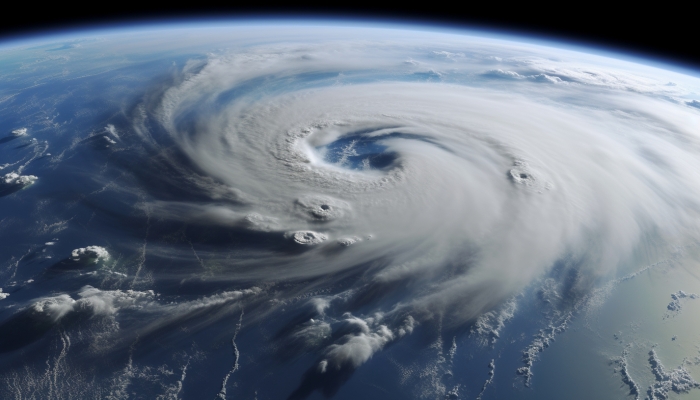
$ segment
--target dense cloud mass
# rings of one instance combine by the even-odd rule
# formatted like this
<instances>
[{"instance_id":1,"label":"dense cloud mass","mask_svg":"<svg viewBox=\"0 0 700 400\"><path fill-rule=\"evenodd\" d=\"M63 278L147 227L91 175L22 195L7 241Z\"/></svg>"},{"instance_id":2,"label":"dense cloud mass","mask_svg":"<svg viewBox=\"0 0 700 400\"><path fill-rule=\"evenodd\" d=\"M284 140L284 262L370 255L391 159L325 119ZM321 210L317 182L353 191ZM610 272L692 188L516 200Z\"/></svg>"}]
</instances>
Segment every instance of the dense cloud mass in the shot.
<instances>
[{"instance_id":1,"label":"dense cloud mass","mask_svg":"<svg viewBox=\"0 0 700 400\"><path fill-rule=\"evenodd\" d=\"M691 126L678 126L681 113L696 119L695 111L668 99L668 89L627 76L577 69L545 68L543 59L512 61L521 71L558 73L556 79L535 79L504 89L491 87L487 79L475 87L456 84L448 80L415 82L409 77L443 60L406 65L406 52L380 45L359 48L354 44L325 45L255 50L251 53L212 58L184 72L180 83L164 89L157 105L140 105L136 129L146 139L154 138L146 125L156 122L195 165L246 202L243 206L224 202L160 203L149 206L155 217L176 220L190 214L198 220L241 226L255 218L294 243L315 246L295 256L284 253L244 260L239 273L251 279L326 277L381 259L385 266L371 269L370 278L377 286L400 281L410 294L388 311L421 313L426 318L436 313L451 313L459 325L501 302L563 258L580 258L582 290L610 271L635 249L644 233L655 228L668 235L696 234L688 222L697 216L696 139ZM476 73L473 56L450 57L450 75ZM432 285L428 293L410 289L410 282L419 279ZM201 187L215 200L220 188L203 182ZM397 78L376 80L374 70L392 72ZM329 75L314 84L305 82L304 76ZM334 250L339 240L354 246Z\"/></svg>"},{"instance_id":2,"label":"dense cloud mass","mask_svg":"<svg viewBox=\"0 0 700 400\"><path fill-rule=\"evenodd\" d=\"M90 209L83 229L106 229L103 239L91 237L56 256L60 259L26 284L51 285L52 296L22 296L0 323L0 331L36 325L37 333L21 341L6 332L0 351L10 353L39 340L55 328L65 335L89 322L96 339L82 346L88 357L111 352L129 355L124 368L100 375L113 384L99 389L112 398L129 398L124 388L138 381L147 386L157 370L134 366L135 349L180 346L199 333L203 342L234 336L235 364L223 381L218 396L225 399L229 377L239 373L240 330L247 343L244 320L268 327L258 346L271 358L292 362L306 356L305 373L286 395L303 399L318 390L331 397L356 371L386 349L414 336L417 329L462 333L483 347L495 346L501 331L517 314L524 291L537 283L540 299L552 307L546 328L525 351L526 386L536 357L605 279L618 276L650 236L682 245L696 240L700 197L700 153L698 100L691 98L698 83L695 78L592 55L484 38L431 33L429 41L410 32L390 31L381 41L364 32L358 40L328 28L333 33L327 41L296 37L275 45L256 42L191 58L136 93L108 119L96 121L89 136L71 142L68 155L53 156L55 167L95 190L63 201ZM0 182L0 196L26 192L44 179L18 170L6 173ZM6 283L22 288L15 275L23 260L38 259L53 251L47 246L33 248L8 269L0 299L15 300ZM189 365L198 361L197 350L180 357L181 379L163 390L178 397ZM100 172L60 166L79 158L69 151L92 153ZM496 363L493 358L479 398L492 381ZM44 222L44 234L57 236L63 230ZM457 387L435 389L443 395L460 392ZM12 130L12 140L20 140L28 130Z\"/></svg>"}]
</instances>

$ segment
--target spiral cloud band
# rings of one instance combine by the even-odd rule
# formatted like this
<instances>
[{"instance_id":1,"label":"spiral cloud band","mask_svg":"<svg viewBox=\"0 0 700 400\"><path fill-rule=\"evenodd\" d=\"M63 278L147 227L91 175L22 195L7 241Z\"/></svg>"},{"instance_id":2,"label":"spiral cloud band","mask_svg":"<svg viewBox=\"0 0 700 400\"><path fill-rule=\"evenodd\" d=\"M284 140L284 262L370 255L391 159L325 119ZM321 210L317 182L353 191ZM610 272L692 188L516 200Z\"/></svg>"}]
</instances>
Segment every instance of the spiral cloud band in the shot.
<instances>
[{"instance_id":1,"label":"spiral cloud band","mask_svg":"<svg viewBox=\"0 0 700 400\"><path fill-rule=\"evenodd\" d=\"M107 243L80 242L36 280L37 285L52 283L60 293L18 300L16 313L2 322L2 328L40 326L40 332L15 344L0 344L1 352L16 351L77 315L108 321L90 328L99 333L84 354L129 352L124 369L114 368L105 395L128 398L126 388L150 371L133 360L135 348L156 346L160 333L175 335L164 348L189 342L189 335L170 333L178 325L185 332L205 332L220 341L233 335L236 360L217 392L224 399L239 369L240 339L252 346L266 346L265 357L286 360L304 359L304 374L284 387L289 398L305 398L318 390L330 396L378 353L415 335L417 329L477 336L484 347L492 345L534 285L559 313L547 321L564 330L577 307L603 284L643 267L634 263L650 242L682 247L698 239L697 220L700 209L700 116L697 78L611 58L498 39L368 28L350 41L344 28L316 28L278 43L266 44L266 37L187 59L164 78L154 79L89 136L65 151L109 160L99 175L62 167L67 161L54 156L57 168L94 190L80 201L92 213L89 222L121 235ZM529 386L533 361L552 338L543 335L525 350L524 368L518 370ZM177 396L196 351L181 360L183 379L163 390ZM65 274L103 275L100 282L63 280ZM266 326L264 339L246 335L246 324ZM16 182L8 180L1 191L15 192ZM450 389L436 385L432 393L447 396ZM4 303L18 296L0 291ZM311 39L321 32L329 32L328 40ZM38 171L31 182L46 179ZM235 389L250 394L253 388Z\"/></svg>"},{"instance_id":2,"label":"spiral cloud band","mask_svg":"<svg viewBox=\"0 0 700 400\"><path fill-rule=\"evenodd\" d=\"M395 306L461 314L460 324L509 296L565 257L585 257L580 266L584 280L611 272L633 250L645 233L655 228L667 235L695 234L687 222L695 218L698 182L695 174L697 139L690 126L677 126L678 119L697 120L697 111L672 97L675 93L661 83L636 81L621 72L619 76L597 76L595 69L585 65L564 68L541 59L497 58L499 67L474 65L487 63L488 57L441 52L386 51L385 46L368 44L363 48L338 43L330 53L327 45L291 47L275 55L260 49L252 53L209 59L182 72L182 81L165 90L149 117L162 128L189 160L222 186L200 186L212 198L230 199L219 202L160 202L148 206L156 217L244 227L282 234L301 249L299 254L268 255L244 261L234 276L257 280L327 276L381 259L386 262L368 273L374 283L418 280L435 284L429 291L419 287ZM138 120L137 131L152 140L143 120Z\"/></svg>"}]
</instances>

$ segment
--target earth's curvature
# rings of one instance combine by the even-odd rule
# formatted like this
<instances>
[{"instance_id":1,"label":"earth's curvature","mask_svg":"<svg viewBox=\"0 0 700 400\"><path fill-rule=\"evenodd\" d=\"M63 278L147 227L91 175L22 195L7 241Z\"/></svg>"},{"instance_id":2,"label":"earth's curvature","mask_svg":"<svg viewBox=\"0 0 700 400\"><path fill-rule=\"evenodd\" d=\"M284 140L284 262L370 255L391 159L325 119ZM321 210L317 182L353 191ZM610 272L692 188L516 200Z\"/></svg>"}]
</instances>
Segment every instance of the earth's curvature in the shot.
<instances>
[{"instance_id":1,"label":"earth's curvature","mask_svg":"<svg viewBox=\"0 0 700 400\"><path fill-rule=\"evenodd\" d=\"M33 399L535 399L691 399L700 396L700 165L700 80L696 72L617 54L527 38L416 26L290 21L232 22L228 24L179 24L75 32L0 43L0 398Z\"/></svg>"}]
</instances>

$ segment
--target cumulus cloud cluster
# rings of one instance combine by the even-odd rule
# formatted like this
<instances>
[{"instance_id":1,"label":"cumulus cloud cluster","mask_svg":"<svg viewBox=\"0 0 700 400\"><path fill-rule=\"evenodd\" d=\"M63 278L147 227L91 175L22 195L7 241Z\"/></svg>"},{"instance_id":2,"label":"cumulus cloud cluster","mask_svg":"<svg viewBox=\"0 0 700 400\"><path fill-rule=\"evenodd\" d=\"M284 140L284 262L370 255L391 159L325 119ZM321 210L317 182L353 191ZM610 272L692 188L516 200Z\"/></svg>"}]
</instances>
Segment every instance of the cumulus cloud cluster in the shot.
<instances>
[{"instance_id":1,"label":"cumulus cloud cluster","mask_svg":"<svg viewBox=\"0 0 700 400\"><path fill-rule=\"evenodd\" d=\"M683 307L683 303L688 300L692 300L700 298L697 294L691 293L687 293L683 290L679 290L678 292L670 294L671 300L666 307L667 311L664 315L664 319L673 317L679 315L682 311Z\"/></svg>"},{"instance_id":2,"label":"cumulus cloud cluster","mask_svg":"<svg viewBox=\"0 0 700 400\"><path fill-rule=\"evenodd\" d=\"M370 359L374 353L381 349L396 338L412 333L416 321L410 315L394 333L386 325L380 324L381 315L369 318L365 320L347 314L338 330L346 333L335 343L327 347L323 358L318 365L318 372L325 373L329 367L338 370L347 367L355 369Z\"/></svg>"},{"instance_id":3,"label":"cumulus cloud cluster","mask_svg":"<svg viewBox=\"0 0 700 400\"><path fill-rule=\"evenodd\" d=\"M28 186L36 181L37 177L32 175L21 175L15 172L10 172L12 173L5 174L2 179L5 186Z\"/></svg>"},{"instance_id":4,"label":"cumulus cloud cluster","mask_svg":"<svg viewBox=\"0 0 700 400\"><path fill-rule=\"evenodd\" d=\"M655 378L655 381L648 390L649 399L654 400L663 400L668 399L671 392L678 394L687 393L693 389L700 388L700 384L692 378L683 365L668 372L664 366L653 348L649 353L649 363Z\"/></svg>"},{"instance_id":5,"label":"cumulus cloud cluster","mask_svg":"<svg viewBox=\"0 0 700 400\"><path fill-rule=\"evenodd\" d=\"M0 197L11 194L35 183L38 177L33 175L22 175L16 172L11 172L0 177Z\"/></svg>"},{"instance_id":6,"label":"cumulus cloud cluster","mask_svg":"<svg viewBox=\"0 0 700 400\"><path fill-rule=\"evenodd\" d=\"M260 289L255 287L238 291L229 291L188 301L172 302L162 300L160 296L152 290L141 291L135 290L103 290L87 285L73 294L64 293L36 299L13 318L2 322L0 326L4 329L13 326L17 329L26 330L27 340L35 340L69 315L95 317L117 318L121 314L127 314L141 322L129 331L124 330L115 332L110 344L115 345L133 340L133 336L144 335L166 326L180 323L185 319L206 311L216 314L213 310L225 306L234 306L261 293ZM20 341L12 342L6 339L6 343L0 347L0 352L8 351L4 347L12 349L17 345L27 344Z\"/></svg>"},{"instance_id":7,"label":"cumulus cloud cluster","mask_svg":"<svg viewBox=\"0 0 700 400\"><path fill-rule=\"evenodd\" d=\"M479 316L474 323L471 329L471 334L477 336L481 345L492 345L496 343L500 337L501 330L504 328L506 323L513 318L517 309L517 303L515 299L510 299L501 306L493 310L487 311Z\"/></svg>"},{"instance_id":8,"label":"cumulus cloud cluster","mask_svg":"<svg viewBox=\"0 0 700 400\"><path fill-rule=\"evenodd\" d=\"M84 286L74 297L68 294L63 294L39 299L29 306L28 311L46 317L55 323L72 312L86 312L91 315L100 315L105 316L112 315L121 310L155 306L156 294L152 291L143 292L130 290L124 291L119 290L105 291L89 286Z\"/></svg>"},{"instance_id":9,"label":"cumulus cloud cluster","mask_svg":"<svg viewBox=\"0 0 700 400\"><path fill-rule=\"evenodd\" d=\"M109 260L110 256L108 252L104 247L98 246L86 246L88 247L75 249L71 252L71 256L70 258L72 261L84 263L95 263L101 261L105 261Z\"/></svg>"}]
</instances>

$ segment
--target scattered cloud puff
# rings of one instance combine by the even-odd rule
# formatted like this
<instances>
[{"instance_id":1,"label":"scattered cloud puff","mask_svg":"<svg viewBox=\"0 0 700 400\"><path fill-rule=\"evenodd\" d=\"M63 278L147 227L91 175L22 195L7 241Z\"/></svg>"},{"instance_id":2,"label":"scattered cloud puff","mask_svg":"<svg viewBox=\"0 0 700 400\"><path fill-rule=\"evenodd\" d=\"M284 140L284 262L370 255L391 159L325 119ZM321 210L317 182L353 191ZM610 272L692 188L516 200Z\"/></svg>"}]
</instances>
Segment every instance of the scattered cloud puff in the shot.
<instances>
[{"instance_id":1,"label":"scattered cloud puff","mask_svg":"<svg viewBox=\"0 0 700 400\"><path fill-rule=\"evenodd\" d=\"M28 129L26 128L20 128L12 131L12 134L15 136L23 136L27 135Z\"/></svg>"},{"instance_id":2,"label":"scattered cloud puff","mask_svg":"<svg viewBox=\"0 0 700 400\"><path fill-rule=\"evenodd\" d=\"M109 260L110 256L108 251L104 247L98 246L86 246L88 247L75 249L71 252L71 256L70 258L72 261L84 263L96 263L101 261L105 261Z\"/></svg>"},{"instance_id":3,"label":"scattered cloud puff","mask_svg":"<svg viewBox=\"0 0 700 400\"><path fill-rule=\"evenodd\" d=\"M331 298L318 296L309 300L309 304L318 316L323 316L328 308L330 307L331 303Z\"/></svg>"},{"instance_id":4,"label":"scattered cloud puff","mask_svg":"<svg viewBox=\"0 0 700 400\"><path fill-rule=\"evenodd\" d=\"M682 305L683 307L682 301L685 299L696 299L700 298L697 294L689 294L681 290L677 292L671 294L671 302L667 306L667 310L670 312L664 318L679 314L682 310Z\"/></svg>"},{"instance_id":5,"label":"scattered cloud puff","mask_svg":"<svg viewBox=\"0 0 700 400\"><path fill-rule=\"evenodd\" d=\"M20 190L35 183L38 177L33 175L21 175L16 172L12 172L0 177L0 196L5 196L11 194Z\"/></svg>"},{"instance_id":6,"label":"scattered cloud puff","mask_svg":"<svg viewBox=\"0 0 700 400\"><path fill-rule=\"evenodd\" d=\"M8 293L4 293L1 287L0 289L0 300L6 299L6 298L10 296L10 294Z\"/></svg>"},{"instance_id":7,"label":"scattered cloud puff","mask_svg":"<svg viewBox=\"0 0 700 400\"><path fill-rule=\"evenodd\" d=\"M105 126L105 131L113 136L118 139L120 138L118 132L116 128L113 124L109 124Z\"/></svg>"},{"instance_id":8,"label":"scattered cloud puff","mask_svg":"<svg viewBox=\"0 0 700 400\"><path fill-rule=\"evenodd\" d=\"M15 172L10 173L6 174L2 177L2 184L9 186L26 186L30 185L35 182L38 178L32 175L21 175Z\"/></svg>"}]
</instances>

